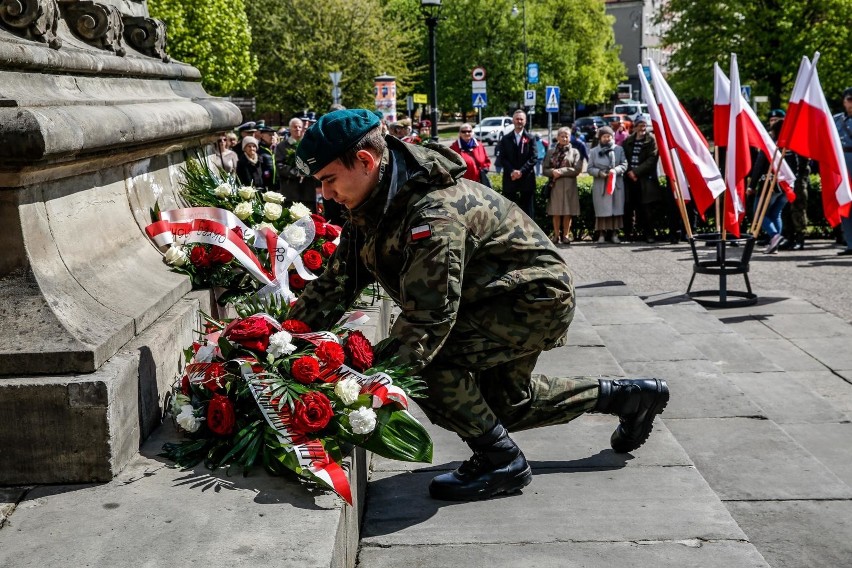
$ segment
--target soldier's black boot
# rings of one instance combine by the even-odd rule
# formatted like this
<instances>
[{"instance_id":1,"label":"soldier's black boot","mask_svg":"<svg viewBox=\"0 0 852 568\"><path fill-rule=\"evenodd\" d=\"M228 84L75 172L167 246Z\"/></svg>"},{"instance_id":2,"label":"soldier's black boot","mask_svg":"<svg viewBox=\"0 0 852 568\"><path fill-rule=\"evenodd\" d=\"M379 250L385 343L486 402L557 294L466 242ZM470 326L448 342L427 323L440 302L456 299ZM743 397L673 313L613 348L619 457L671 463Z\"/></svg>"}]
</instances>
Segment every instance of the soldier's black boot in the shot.
<instances>
[{"instance_id":1,"label":"soldier's black boot","mask_svg":"<svg viewBox=\"0 0 852 568\"><path fill-rule=\"evenodd\" d=\"M432 480L429 487L430 495L435 499L455 501L467 501L487 499L496 495L515 493L530 483L532 478L531 469L520 449L509 436L504 427L498 423L494 428L479 437L465 440L474 453L472 457L461 464L459 468L451 472L439 475Z\"/></svg>"},{"instance_id":2,"label":"soldier's black boot","mask_svg":"<svg viewBox=\"0 0 852 568\"><path fill-rule=\"evenodd\" d=\"M621 421L611 437L611 448L618 453L630 452L640 447L647 439L653 427L653 422L656 415L662 413L669 399L669 390L665 381L658 379L620 379L616 380L600 380L600 391L597 404L593 411L618 415Z\"/></svg>"}]
</instances>

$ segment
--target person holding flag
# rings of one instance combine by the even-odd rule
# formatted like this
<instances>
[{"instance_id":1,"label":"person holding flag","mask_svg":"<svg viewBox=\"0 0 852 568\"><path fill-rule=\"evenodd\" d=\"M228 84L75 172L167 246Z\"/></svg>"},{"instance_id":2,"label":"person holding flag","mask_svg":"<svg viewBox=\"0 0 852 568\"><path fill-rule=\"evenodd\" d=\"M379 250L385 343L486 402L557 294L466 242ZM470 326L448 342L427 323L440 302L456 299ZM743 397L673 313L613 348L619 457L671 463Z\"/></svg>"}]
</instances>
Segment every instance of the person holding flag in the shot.
<instances>
[{"instance_id":1,"label":"person holding flag","mask_svg":"<svg viewBox=\"0 0 852 568\"><path fill-rule=\"evenodd\" d=\"M599 235L597 241L599 245L605 243L608 235L613 244L621 243L617 233L623 227L623 221L625 198L623 174L627 171L627 159L622 147L614 144L614 131L609 127L601 127L598 132L600 145L590 150L587 171L594 179L592 188L593 202L596 217L595 230Z\"/></svg>"}]
</instances>

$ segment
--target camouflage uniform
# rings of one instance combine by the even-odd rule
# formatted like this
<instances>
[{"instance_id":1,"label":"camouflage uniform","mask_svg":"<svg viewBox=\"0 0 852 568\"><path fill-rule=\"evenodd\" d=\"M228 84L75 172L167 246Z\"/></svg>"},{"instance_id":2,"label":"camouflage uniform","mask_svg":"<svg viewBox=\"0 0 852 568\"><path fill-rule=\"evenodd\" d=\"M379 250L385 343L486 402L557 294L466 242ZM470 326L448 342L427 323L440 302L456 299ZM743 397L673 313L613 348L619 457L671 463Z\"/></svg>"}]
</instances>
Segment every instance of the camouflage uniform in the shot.
<instances>
[{"instance_id":1,"label":"camouflage uniform","mask_svg":"<svg viewBox=\"0 0 852 568\"><path fill-rule=\"evenodd\" d=\"M327 271L309 285L291 311L291 317L301 319L317 330L334 324L367 284L377 281L402 310L391 330L392 352L424 378L428 387L428 398L417 401L432 421L469 439L491 430L499 420L509 431L567 422L594 407L599 391L597 379L549 377L531 374L539 354L561 343L574 314L574 292L570 272L550 240L516 205L482 185L462 178L466 165L453 151L439 146L422 147L405 144L387 136L388 147L383 158L380 182L366 201L351 212L339 245Z\"/></svg>"}]
</instances>

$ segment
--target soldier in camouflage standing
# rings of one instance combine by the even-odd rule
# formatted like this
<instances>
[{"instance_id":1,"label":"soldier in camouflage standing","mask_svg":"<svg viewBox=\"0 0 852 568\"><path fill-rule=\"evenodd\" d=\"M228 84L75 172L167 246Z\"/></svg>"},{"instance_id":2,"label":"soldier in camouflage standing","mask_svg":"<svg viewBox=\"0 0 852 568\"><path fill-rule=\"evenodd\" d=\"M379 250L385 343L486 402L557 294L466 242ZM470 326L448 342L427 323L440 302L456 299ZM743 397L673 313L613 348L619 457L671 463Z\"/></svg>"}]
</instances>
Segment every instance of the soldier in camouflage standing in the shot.
<instances>
[{"instance_id":1,"label":"soldier in camouflage standing","mask_svg":"<svg viewBox=\"0 0 852 568\"><path fill-rule=\"evenodd\" d=\"M541 352L561 344L574 313L574 293L570 271L547 236L513 203L480 184L463 178L465 163L455 152L437 145L415 146L381 135L377 116L366 110L339 110L323 116L305 135L297 151L297 167L320 182L324 198L337 201L348 209L350 217L328 269L307 287L289 314L320 330L334 324L368 284L377 281L402 310L390 333L389 345L378 357L399 356L399 363L411 365L427 384L427 397L418 402L431 421L458 434L474 452L456 471L436 476L430 484L430 493L436 499L471 500L516 492L531 481L531 468L507 432L567 422L588 411L616 414L621 420L610 441L615 452L631 452L643 444L650 433L655 415L663 411L669 396L666 382L654 379L632 380L550 377L531 373Z\"/></svg>"}]
</instances>

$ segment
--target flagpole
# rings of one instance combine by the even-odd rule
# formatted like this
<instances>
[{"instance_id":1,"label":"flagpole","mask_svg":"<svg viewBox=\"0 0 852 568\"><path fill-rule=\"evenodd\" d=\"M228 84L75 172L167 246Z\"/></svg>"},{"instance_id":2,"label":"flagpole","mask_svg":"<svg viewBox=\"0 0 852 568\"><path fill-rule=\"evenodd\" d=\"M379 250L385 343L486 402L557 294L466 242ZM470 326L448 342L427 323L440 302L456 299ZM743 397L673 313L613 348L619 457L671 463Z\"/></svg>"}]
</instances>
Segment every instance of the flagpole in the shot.
<instances>
[{"instance_id":1,"label":"flagpole","mask_svg":"<svg viewBox=\"0 0 852 568\"><path fill-rule=\"evenodd\" d=\"M688 220L688 215L686 209L685 202L677 179L677 175L675 175L670 177L675 189L675 196L684 226L685 231L689 240L693 241L693 235L691 225ZM674 154L675 150L670 148L669 150L670 154ZM672 160L672 163L679 163L675 160Z\"/></svg>"},{"instance_id":2,"label":"flagpole","mask_svg":"<svg viewBox=\"0 0 852 568\"><path fill-rule=\"evenodd\" d=\"M775 161L778 151L777 146L772 157L762 189L759 198L757 206L755 210L755 216L750 231L756 239L758 234L767 210L770 199L770 194L768 190L770 186L774 188L777 181ZM781 154L781 159L779 166L783 162L786 152L785 148Z\"/></svg>"},{"instance_id":3,"label":"flagpole","mask_svg":"<svg viewBox=\"0 0 852 568\"><path fill-rule=\"evenodd\" d=\"M722 231L721 225L722 226L720 214L720 197L718 197L714 200L715 204L715 212L716 232L719 233ZM719 167L719 148L714 142L714 160L716 163L717 167Z\"/></svg>"}]
</instances>

